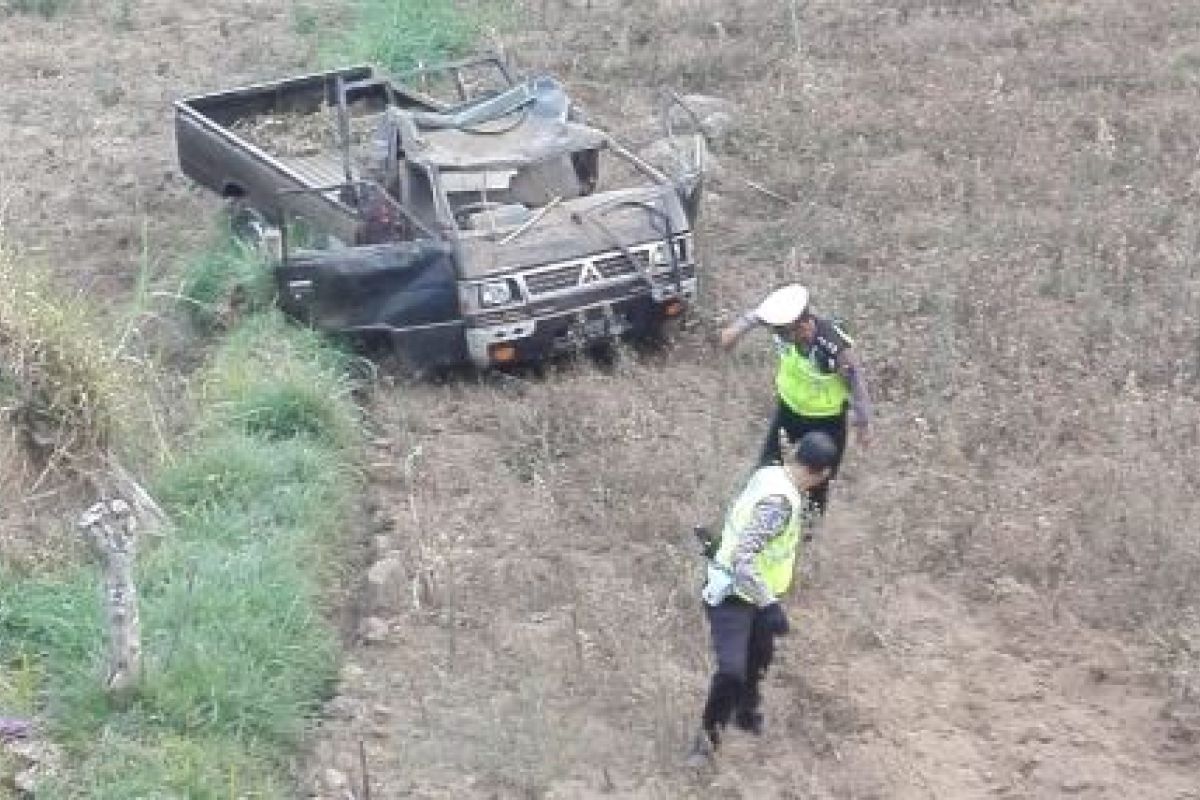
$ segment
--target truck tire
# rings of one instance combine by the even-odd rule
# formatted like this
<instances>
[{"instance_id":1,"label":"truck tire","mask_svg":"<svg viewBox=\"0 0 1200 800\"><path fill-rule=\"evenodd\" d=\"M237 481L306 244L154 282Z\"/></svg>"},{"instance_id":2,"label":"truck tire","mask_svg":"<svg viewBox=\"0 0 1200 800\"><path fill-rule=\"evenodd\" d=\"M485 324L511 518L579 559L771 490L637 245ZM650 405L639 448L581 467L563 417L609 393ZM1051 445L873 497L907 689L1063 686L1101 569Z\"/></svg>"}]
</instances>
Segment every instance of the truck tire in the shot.
<instances>
[{"instance_id":1,"label":"truck tire","mask_svg":"<svg viewBox=\"0 0 1200 800\"><path fill-rule=\"evenodd\" d=\"M267 230L273 227L263 214L249 205L243 197L232 197L226 207L227 221L231 235L237 240L250 247L257 249L261 246Z\"/></svg>"}]
</instances>

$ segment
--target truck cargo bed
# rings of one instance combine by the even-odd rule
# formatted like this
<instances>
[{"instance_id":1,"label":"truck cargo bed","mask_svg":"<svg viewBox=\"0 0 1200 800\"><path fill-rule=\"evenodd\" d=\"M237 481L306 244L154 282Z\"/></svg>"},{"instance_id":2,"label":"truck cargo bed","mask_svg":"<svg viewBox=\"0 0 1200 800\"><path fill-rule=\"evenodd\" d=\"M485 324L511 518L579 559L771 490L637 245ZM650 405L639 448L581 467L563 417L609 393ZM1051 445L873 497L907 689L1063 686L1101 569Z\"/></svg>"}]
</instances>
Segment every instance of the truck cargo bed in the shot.
<instances>
[{"instance_id":1,"label":"truck cargo bed","mask_svg":"<svg viewBox=\"0 0 1200 800\"><path fill-rule=\"evenodd\" d=\"M370 81L374 73L367 67L353 67L182 99L175 102L177 147L181 166L186 175L225 197L237 198L266 214L273 223L278 224L285 195L296 213L321 221L343 239L356 225L355 213L340 202L338 192L323 192L305 197L291 193L331 187L361 179L374 130L379 123L390 90L382 84ZM336 88L341 80L360 87L347 100L345 118L339 119ZM343 142L349 145L350 176L344 161Z\"/></svg>"},{"instance_id":2,"label":"truck cargo bed","mask_svg":"<svg viewBox=\"0 0 1200 800\"><path fill-rule=\"evenodd\" d=\"M309 156L278 157L279 162L298 177L307 187L322 187L338 185L347 181L342 161L333 155L321 154ZM352 165L352 178L358 178L358 170Z\"/></svg>"}]
</instances>

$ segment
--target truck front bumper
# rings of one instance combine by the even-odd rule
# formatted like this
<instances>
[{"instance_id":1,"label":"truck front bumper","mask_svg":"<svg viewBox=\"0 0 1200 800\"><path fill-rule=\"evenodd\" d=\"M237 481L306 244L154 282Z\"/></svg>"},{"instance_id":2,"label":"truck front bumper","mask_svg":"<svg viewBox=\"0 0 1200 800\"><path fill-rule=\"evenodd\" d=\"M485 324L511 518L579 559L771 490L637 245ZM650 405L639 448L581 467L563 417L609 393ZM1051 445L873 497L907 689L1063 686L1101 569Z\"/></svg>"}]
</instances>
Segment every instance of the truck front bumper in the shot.
<instances>
[{"instance_id":1,"label":"truck front bumper","mask_svg":"<svg viewBox=\"0 0 1200 800\"><path fill-rule=\"evenodd\" d=\"M647 338L653 336L665 321L678 316L690 306L695 293L695 277L673 284L657 284L633 295L589 302L567 310L532 309L529 315L502 322L491 322L485 315L474 325L469 323L465 332L468 352L472 363L482 368L505 364L537 361L549 355L575 351L618 338Z\"/></svg>"}]
</instances>

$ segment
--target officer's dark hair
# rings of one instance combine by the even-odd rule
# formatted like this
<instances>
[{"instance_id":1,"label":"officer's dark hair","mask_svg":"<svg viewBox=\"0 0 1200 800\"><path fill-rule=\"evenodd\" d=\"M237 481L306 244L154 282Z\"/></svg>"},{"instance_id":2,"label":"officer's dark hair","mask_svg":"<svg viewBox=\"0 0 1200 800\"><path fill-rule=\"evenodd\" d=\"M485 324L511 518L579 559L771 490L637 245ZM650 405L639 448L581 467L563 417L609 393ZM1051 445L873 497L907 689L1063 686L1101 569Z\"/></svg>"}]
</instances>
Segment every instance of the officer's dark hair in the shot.
<instances>
[{"instance_id":1,"label":"officer's dark hair","mask_svg":"<svg viewBox=\"0 0 1200 800\"><path fill-rule=\"evenodd\" d=\"M803 465L817 470L833 467L837 461L839 454L838 446L832 436L822 431L810 431L802 436L796 448L795 453L796 460Z\"/></svg>"}]
</instances>

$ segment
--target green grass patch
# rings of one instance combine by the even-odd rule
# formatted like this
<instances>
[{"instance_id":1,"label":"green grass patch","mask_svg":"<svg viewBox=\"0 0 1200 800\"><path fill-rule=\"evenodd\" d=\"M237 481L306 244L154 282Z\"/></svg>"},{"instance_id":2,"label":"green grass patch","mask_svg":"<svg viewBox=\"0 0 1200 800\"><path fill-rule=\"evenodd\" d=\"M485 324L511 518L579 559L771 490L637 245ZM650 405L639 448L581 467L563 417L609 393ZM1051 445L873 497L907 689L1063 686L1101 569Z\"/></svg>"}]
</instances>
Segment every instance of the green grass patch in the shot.
<instances>
[{"instance_id":1,"label":"green grass patch","mask_svg":"<svg viewBox=\"0 0 1200 800\"><path fill-rule=\"evenodd\" d=\"M69 11L74 5L74 0L8 0L0 7L9 13L16 13L36 15L49 19Z\"/></svg>"},{"instance_id":2,"label":"green grass patch","mask_svg":"<svg viewBox=\"0 0 1200 800\"><path fill-rule=\"evenodd\" d=\"M185 279L180 293L186 310L192 321L199 329L206 331L218 330L230 327L245 315L255 313L270 307L274 300L275 288L272 272L254 249L230 236L227 231L222 231L216 245L192 258L185 268Z\"/></svg>"},{"instance_id":3,"label":"green grass patch","mask_svg":"<svg viewBox=\"0 0 1200 800\"><path fill-rule=\"evenodd\" d=\"M420 65L461 56L471 51L490 14L468 16L451 0L355 0L348 5L353 22L346 34L328 43L322 60L328 64L371 63L392 72L404 71Z\"/></svg>"},{"instance_id":4,"label":"green grass patch","mask_svg":"<svg viewBox=\"0 0 1200 800\"><path fill-rule=\"evenodd\" d=\"M344 379L350 358L333 349L318 333L288 324L276 313L254 317L231 336L222 350L216 357L205 386L207 427L233 429L270 440L309 438L335 448L342 447L357 439L356 408L350 398L350 384Z\"/></svg>"},{"instance_id":5,"label":"green grass patch","mask_svg":"<svg viewBox=\"0 0 1200 800\"><path fill-rule=\"evenodd\" d=\"M111 728L102 732L103 740L89 751L80 754L69 775L55 776L39 788L38 797L48 800L71 800L85 797L91 800L110 800L186 798L190 800L228 800L232 798L291 798L290 787L280 782L280 766L274 754L255 748L251 743L222 738L165 734L148 738L127 730Z\"/></svg>"},{"instance_id":6,"label":"green grass patch","mask_svg":"<svg viewBox=\"0 0 1200 800\"><path fill-rule=\"evenodd\" d=\"M92 297L68 294L47 267L17 255L0 238L0 395L28 429L46 439L46 448L65 458L89 456L110 449L139 415L138 408L142 390L139 377L96 321Z\"/></svg>"},{"instance_id":7,"label":"green grass patch","mask_svg":"<svg viewBox=\"0 0 1200 800\"><path fill-rule=\"evenodd\" d=\"M122 709L111 706L99 683L104 655L99 574L91 567L51 578L16 580L0 574L0 697L22 713L39 712L66 753L66 770L38 793L53 798L206 797L290 798L288 760L307 724L332 688L339 644L324 611L325 588L339 571L340 549L357 492L360 427L344 374L345 358L273 312L248 319L214 354L201 380L201 419L193 441L153 483L154 493L175 524L160 540L144 541L138 564L144 676L138 695Z\"/></svg>"}]
</instances>

